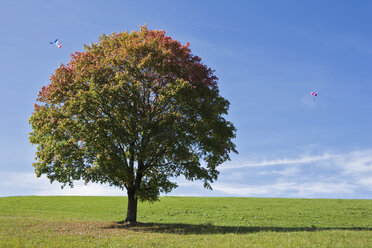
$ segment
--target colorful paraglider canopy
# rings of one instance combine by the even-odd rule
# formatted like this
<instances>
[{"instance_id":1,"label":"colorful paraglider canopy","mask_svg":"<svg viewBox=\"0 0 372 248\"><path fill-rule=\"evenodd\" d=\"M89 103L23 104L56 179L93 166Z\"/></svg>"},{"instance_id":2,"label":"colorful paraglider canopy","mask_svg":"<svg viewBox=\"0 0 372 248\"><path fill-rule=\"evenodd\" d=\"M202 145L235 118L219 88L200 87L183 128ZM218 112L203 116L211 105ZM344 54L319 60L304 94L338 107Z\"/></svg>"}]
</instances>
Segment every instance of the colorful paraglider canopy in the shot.
<instances>
[{"instance_id":1,"label":"colorful paraglider canopy","mask_svg":"<svg viewBox=\"0 0 372 248\"><path fill-rule=\"evenodd\" d=\"M57 39L53 42L50 42L50 44L54 44L59 48L63 47L62 46L61 42Z\"/></svg>"},{"instance_id":2,"label":"colorful paraglider canopy","mask_svg":"<svg viewBox=\"0 0 372 248\"><path fill-rule=\"evenodd\" d=\"M309 94L313 96L313 97L314 102L317 95L317 93L316 92L312 92Z\"/></svg>"}]
</instances>

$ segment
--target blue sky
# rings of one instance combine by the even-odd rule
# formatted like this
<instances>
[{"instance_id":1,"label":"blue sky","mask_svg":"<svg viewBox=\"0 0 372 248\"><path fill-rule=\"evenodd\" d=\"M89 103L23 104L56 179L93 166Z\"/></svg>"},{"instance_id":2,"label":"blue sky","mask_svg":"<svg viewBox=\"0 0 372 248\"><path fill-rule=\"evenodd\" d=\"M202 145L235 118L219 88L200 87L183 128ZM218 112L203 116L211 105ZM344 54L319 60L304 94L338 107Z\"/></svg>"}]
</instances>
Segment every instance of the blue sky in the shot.
<instances>
[{"instance_id":1,"label":"blue sky","mask_svg":"<svg viewBox=\"0 0 372 248\"><path fill-rule=\"evenodd\" d=\"M215 70L219 80L220 94L231 102L229 118L238 129L235 141L240 155L233 155L231 161L221 166L219 180L213 184L214 191L203 189L201 183L176 179L180 186L169 195L328 198L372 198L372 28L372 2L367 1L155 1L0 1L0 82L1 86L0 97L0 196L19 195L126 195L122 191L103 185L84 185L78 182L75 188L61 190L58 183L50 184L46 177L36 178L32 165L36 148L28 143L28 134L31 130L28 122L38 92L42 86L48 84L49 77L60 63L67 63L72 52L83 50L83 44L97 41L98 35L129 30L138 30L140 25L146 23L149 28L165 30L167 34L183 43L190 42L192 52L202 58L204 63ZM64 46L60 49L47 43L57 38L61 40ZM315 102L309 94L313 91L319 92Z\"/></svg>"}]
</instances>

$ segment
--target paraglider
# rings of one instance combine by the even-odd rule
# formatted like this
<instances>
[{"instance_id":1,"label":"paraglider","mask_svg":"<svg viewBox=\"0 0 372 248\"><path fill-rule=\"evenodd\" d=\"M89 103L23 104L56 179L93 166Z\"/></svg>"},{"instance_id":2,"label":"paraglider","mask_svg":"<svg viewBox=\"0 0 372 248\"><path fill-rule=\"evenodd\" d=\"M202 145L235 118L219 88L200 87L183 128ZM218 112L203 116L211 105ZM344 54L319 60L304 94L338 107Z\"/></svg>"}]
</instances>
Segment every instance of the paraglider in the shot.
<instances>
[{"instance_id":1,"label":"paraglider","mask_svg":"<svg viewBox=\"0 0 372 248\"><path fill-rule=\"evenodd\" d=\"M314 92L309 93L313 96L313 100L315 101L315 99L317 95L317 94L318 93Z\"/></svg>"},{"instance_id":2,"label":"paraglider","mask_svg":"<svg viewBox=\"0 0 372 248\"><path fill-rule=\"evenodd\" d=\"M59 48L63 47L62 46L62 45L58 39L57 38L54 42L50 42L50 44L54 44Z\"/></svg>"}]
</instances>

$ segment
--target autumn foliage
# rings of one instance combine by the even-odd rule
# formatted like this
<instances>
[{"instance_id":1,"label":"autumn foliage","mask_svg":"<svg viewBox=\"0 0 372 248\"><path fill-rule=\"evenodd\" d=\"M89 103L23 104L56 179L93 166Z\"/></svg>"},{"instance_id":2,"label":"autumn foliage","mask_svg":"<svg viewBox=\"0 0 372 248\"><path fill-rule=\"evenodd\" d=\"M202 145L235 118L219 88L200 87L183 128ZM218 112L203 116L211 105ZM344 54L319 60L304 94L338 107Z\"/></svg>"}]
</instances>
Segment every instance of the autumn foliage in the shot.
<instances>
[{"instance_id":1,"label":"autumn foliage","mask_svg":"<svg viewBox=\"0 0 372 248\"><path fill-rule=\"evenodd\" d=\"M184 45L166 35L164 31L150 30L144 25L139 31L114 33L108 36L102 35L97 42L85 47L85 51L72 53L70 62L66 65L61 65L50 78L50 84L43 87L39 93L35 110L30 119L33 131L30 135L30 142L37 145L36 161L34 165L37 176L44 174L52 181L56 181L72 186L75 180L83 179L87 182L96 182L105 183L127 190L129 199L127 221L136 221L137 200L156 200L161 192L169 192L178 185L169 179L182 175L188 180L202 180L207 188L218 176L217 166L229 159L229 152L236 152L232 139L236 131L233 125L222 116L228 113L229 102L219 95L217 84L218 80L213 71L201 62L201 58L192 54L188 44Z\"/></svg>"}]
</instances>

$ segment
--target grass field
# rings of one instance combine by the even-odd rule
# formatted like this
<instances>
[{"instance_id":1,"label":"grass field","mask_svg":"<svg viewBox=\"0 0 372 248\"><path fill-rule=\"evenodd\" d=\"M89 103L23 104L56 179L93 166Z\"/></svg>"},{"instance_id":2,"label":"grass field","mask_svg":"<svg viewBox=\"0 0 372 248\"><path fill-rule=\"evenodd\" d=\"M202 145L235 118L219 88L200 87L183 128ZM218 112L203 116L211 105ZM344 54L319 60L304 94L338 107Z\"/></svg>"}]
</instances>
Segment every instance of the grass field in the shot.
<instances>
[{"instance_id":1,"label":"grass field","mask_svg":"<svg viewBox=\"0 0 372 248\"><path fill-rule=\"evenodd\" d=\"M0 197L0 247L348 247L372 247L372 200L291 199L247 198L209 198L187 197L161 197L160 203L139 203L138 216L139 225L129 226L117 223L125 218L127 202L126 197L45 197L31 196L29 197Z\"/></svg>"}]
</instances>

